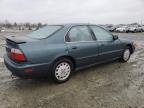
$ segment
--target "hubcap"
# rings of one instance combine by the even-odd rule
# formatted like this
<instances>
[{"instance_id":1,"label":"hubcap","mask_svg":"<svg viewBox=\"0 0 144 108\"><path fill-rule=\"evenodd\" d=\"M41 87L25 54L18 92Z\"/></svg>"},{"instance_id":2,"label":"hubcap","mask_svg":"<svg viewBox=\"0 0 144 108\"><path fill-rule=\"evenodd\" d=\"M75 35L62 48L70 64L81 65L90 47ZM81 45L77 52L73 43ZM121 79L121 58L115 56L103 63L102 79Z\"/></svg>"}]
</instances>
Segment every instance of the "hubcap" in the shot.
<instances>
[{"instance_id":1,"label":"hubcap","mask_svg":"<svg viewBox=\"0 0 144 108\"><path fill-rule=\"evenodd\" d=\"M123 58L126 62L129 58L130 56L130 50L128 49L126 49L123 56Z\"/></svg>"},{"instance_id":2,"label":"hubcap","mask_svg":"<svg viewBox=\"0 0 144 108\"><path fill-rule=\"evenodd\" d=\"M71 66L66 62L64 62L60 63L56 68L55 71L55 75L58 80L64 80L68 78L70 74L71 70Z\"/></svg>"}]
</instances>

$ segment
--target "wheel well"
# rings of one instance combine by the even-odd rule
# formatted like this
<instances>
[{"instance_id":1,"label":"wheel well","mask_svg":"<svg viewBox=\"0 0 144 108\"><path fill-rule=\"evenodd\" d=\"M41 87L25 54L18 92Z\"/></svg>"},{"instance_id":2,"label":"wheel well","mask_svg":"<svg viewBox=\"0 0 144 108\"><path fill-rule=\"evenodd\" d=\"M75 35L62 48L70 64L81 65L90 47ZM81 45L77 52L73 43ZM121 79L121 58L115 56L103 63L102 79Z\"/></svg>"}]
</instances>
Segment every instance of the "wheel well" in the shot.
<instances>
[{"instance_id":1,"label":"wheel well","mask_svg":"<svg viewBox=\"0 0 144 108\"><path fill-rule=\"evenodd\" d=\"M75 70L76 64L75 59L73 57L69 56L60 56L62 57L58 57L54 62L58 61L65 58L70 60L73 64Z\"/></svg>"},{"instance_id":2,"label":"wheel well","mask_svg":"<svg viewBox=\"0 0 144 108\"><path fill-rule=\"evenodd\" d=\"M129 47L132 55L133 52L133 48L131 44L128 44L127 47Z\"/></svg>"}]
</instances>

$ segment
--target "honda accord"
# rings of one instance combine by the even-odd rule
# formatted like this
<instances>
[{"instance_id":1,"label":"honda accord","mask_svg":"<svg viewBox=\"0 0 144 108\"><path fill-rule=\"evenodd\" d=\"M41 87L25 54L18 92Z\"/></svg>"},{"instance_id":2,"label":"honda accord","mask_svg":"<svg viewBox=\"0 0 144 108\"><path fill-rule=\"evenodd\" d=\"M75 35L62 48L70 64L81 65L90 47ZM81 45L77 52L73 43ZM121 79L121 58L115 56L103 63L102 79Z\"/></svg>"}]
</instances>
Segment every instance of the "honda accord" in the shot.
<instances>
[{"instance_id":1,"label":"honda accord","mask_svg":"<svg viewBox=\"0 0 144 108\"><path fill-rule=\"evenodd\" d=\"M62 83L68 80L74 71L91 66L102 63L118 59L123 62L127 62L132 54L134 53L135 47L135 43L127 40L123 40L119 39L117 35L114 35L102 28L96 25L90 24L63 24L61 25L49 25L44 27L40 29L27 34L26 36L17 36L19 37L14 36L6 37L6 53L4 56L4 60L5 64L12 74L18 77L24 78L43 77L47 76L53 80L58 83Z\"/></svg>"}]
</instances>

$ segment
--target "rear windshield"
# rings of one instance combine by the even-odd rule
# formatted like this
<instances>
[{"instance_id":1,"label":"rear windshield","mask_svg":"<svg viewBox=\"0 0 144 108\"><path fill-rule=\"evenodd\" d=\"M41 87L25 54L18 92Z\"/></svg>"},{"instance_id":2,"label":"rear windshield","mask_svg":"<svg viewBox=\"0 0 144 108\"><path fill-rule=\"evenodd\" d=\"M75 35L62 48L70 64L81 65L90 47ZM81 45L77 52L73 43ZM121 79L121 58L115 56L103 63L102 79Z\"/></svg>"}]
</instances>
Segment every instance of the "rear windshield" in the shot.
<instances>
[{"instance_id":1,"label":"rear windshield","mask_svg":"<svg viewBox=\"0 0 144 108\"><path fill-rule=\"evenodd\" d=\"M48 37L62 28L62 26L58 25L51 25L53 26L49 25L50 26L47 26L35 31L28 34L26 35L31 38L40 39L47 38Z\"/></svg>"}]
</instances>

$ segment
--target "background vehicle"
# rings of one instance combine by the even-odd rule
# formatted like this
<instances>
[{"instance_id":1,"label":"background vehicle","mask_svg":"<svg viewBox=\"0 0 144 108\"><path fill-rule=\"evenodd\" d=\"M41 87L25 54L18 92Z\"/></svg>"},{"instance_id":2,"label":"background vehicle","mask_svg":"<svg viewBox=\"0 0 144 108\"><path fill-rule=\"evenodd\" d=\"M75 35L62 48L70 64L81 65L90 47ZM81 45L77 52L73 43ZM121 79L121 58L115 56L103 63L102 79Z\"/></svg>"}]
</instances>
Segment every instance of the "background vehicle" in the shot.
<instances>
[{"instance_id":1,"label":"background vehicle","mask_svg":"<svg viewBox=\"0 0 144 108\"><path fill-rule=\"evenodd\" d=\"M113 35L109 32L99 26L87 24L66 24L64 25L50 25L38 30L31 33L26 36L18 37L12 36L6 38L6 48L7 54L4 55L4 60L7 67L12 73L14 75L19 76L17 77L31 78L36 76L40 77L41 76L48 76L58 83L66 82L70 77L73 71L77 70L97 64L110 61L112 60L119 59L123 62L127 62L129 60L130 56L134 51L136 45L132 42L118 39L118 36Z\"/></svg>"},{"instance_id":2,"label":"background vehicle","mask_svg":"<svg viewBox=\"0 0 144 108\"><path fill-rule=\"evenodd\" d=\"M116 30L114 31L119 32L128 32L128 27L126 26L121 26L123 27L116 28Z\"/></svg>"},{"instance_id":3,"label":"background vehicle","mask_svg":"<svg viewBox=\"0 0 144 108\"><path fill-rule=\"evenodd\" d=\"M140 26L142 27L139 27L140 32L144 32L144 26Z\"/></svg>"},{"instance_id":4,"label":"background vehicle","mask_svg":"<svg viewBox=\"0 0 144 108\"><path fill-rule=\"evenodd\" d=\"M131 28L130 26L128 31L130 32L134 32L134 33L138 32L142 32L142 28L140 27L132 26Z\"/></svg>"},{"instance_id":5,"label":"background vehicle","mask_svg":"<svg viewBox=\"0 0 144 108\"><path fill-rule=\"evenodd\" d=\"M129 27L129 30L127 31L132 32L137 32L137 28L135 27Z\"/></svg>"}]
</instances>

